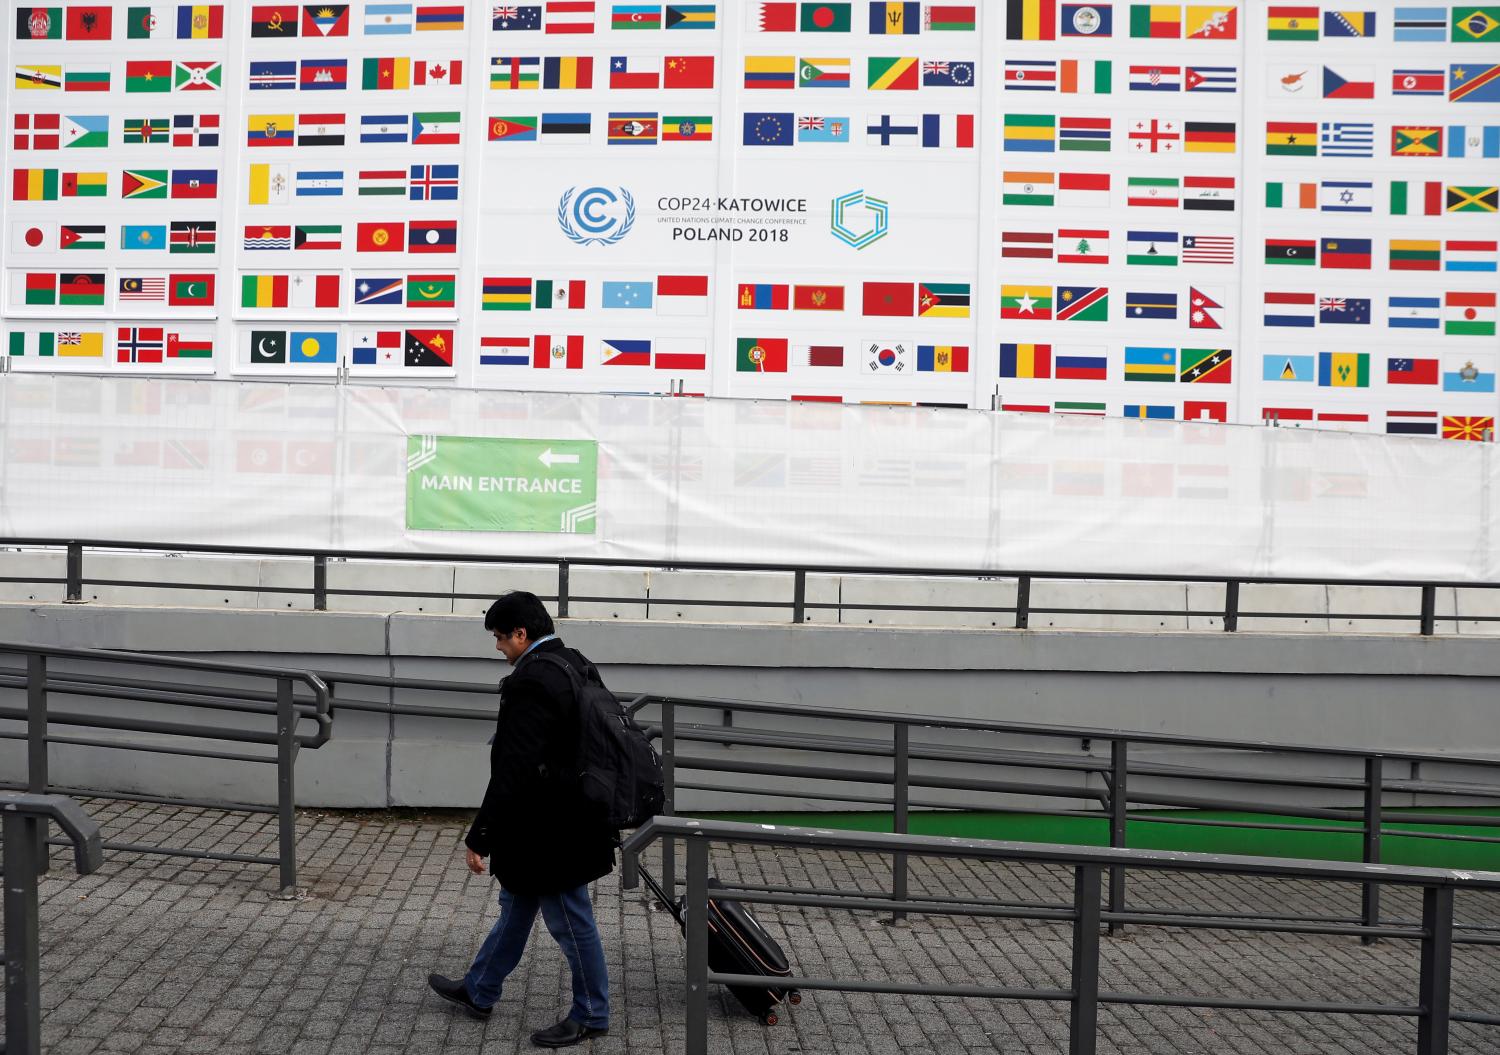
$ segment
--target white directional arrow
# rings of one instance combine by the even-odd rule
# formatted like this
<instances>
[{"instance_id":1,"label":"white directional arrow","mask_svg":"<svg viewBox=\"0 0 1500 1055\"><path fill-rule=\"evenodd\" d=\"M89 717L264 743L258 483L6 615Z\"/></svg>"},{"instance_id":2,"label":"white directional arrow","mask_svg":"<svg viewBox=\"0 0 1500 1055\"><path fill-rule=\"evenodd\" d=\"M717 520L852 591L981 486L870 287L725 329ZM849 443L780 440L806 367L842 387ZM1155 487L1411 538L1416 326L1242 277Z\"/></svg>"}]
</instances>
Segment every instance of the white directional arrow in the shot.
<instances>
[{"instance_id":1,"label":"white directional arrow","mask_svg":"<svg viewBox=\"0 0 1500 1055\"><path fill-rule=\"evenodd\" d=\"M578 454L566 454L554 453L550 447L539 454L539 460L550 469L557 464L578 464L580 459Z\"/></svg>"}]
</instances>

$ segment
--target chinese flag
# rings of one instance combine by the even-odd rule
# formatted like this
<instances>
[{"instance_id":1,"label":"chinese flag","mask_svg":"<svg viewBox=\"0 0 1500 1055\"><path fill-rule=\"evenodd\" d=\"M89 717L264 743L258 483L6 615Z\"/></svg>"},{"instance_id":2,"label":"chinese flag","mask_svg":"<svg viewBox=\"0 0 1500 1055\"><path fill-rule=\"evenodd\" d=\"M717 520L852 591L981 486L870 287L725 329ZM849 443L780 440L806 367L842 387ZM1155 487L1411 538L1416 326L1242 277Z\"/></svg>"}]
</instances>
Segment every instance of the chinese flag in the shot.
<instances>
[{"instance_id":1,"label":"chinese flag","mask_svg":"<svg viewBox=\"0 0 1500 1055\"><path fill-rule=\"evenodd\" d=\"M712 89L714 85L714 55L702 55L700 56L669 56L665 58L662 85L663 89Z\"/></svg>"}]
</instances>

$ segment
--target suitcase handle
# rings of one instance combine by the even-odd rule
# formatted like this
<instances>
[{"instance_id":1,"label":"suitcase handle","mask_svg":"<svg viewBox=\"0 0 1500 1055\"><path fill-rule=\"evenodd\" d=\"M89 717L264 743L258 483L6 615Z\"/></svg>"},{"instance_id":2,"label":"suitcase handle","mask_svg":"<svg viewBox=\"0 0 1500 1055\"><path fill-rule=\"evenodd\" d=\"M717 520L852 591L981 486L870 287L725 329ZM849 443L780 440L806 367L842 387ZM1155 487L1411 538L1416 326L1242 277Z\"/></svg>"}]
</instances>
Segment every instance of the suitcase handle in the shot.
<instances>
[{"instance_id":1,"label":"suitcase handle","mask_svg":"<svg viewBox=\"0 0 1500 1055\"><path fill-rule=\"evenodd\" d=\"M669 899L664 889L644 866L638 866L639 873L655 896L656 900L674 916L680 926L683 922L683 914L681 901Z\"/></svg>"}]
</instances>

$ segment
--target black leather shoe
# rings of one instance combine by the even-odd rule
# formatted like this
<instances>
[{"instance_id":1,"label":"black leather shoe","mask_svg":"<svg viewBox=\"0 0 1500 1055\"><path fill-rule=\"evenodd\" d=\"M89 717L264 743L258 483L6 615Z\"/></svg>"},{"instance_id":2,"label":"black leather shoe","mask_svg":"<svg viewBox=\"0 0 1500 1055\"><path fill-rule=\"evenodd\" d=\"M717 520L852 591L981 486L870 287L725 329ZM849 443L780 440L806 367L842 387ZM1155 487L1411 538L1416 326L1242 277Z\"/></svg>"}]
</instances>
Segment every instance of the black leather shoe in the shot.
<instances>
[{"instance_id":1,"label":"black leather shoe","mask_svg":"<svg viewBox=\"0 0 1500 1055\"><path fill-rule=\"evenodd\" d=\"M574 1045L591 1038L608 1034L607 1027L601 1028L588 1027L570 1018L566 1018L551 1027L532 1033L531 1038L534 1045L549 1048L559 1048Z\"/></svg>"},{"instance_id":2,"label":"black leather shoe","mask_svg":"<svg viewBox=\"0 0 1500 1055\"><path fill-rule=\"evenodd\" d=\"M432 990L443 999L465 1011L473 1017L482 1020L489 1019L493 1008L479 1006L473 1002L462 979L454 980L435 973L428 976L428 983Z\"/></svg>"}]
</instances>

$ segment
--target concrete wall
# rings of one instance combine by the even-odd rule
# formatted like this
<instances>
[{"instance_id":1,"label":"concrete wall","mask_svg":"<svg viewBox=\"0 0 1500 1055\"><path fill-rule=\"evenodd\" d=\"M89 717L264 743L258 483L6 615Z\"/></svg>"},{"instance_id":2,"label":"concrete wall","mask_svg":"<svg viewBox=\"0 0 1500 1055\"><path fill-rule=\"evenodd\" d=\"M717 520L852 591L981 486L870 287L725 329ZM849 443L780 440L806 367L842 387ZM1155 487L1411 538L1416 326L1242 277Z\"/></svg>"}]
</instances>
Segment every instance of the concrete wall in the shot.
<instances>
[{"instance_id":1,"label":"concrete wall","mask_svg":"<svg viewBox=\"0 0 1500 1055\"><path fill-rule=\"evenodd\" d=\"M1209 737L1500 756L1499 651L1480 638L1320 633L1207 634L1188 631L996 630L672 622L614 619L564 620L560 633L601 665L612 688L668 694L797 703L828 707L1170 732ZM0 604L0 640L183 654L291 666L494 684L508 670L475 616L90 605ZM336 716L334 741L298 761L299 802L329 806L472 805L483 791L486 723L342 711ZM58 745L51 751L56 784L271 801L275 772L263 767ZM815 802L702 793L683 797L687 807L814 807ZM466 707L492 715L491 697L402 692L401 701ZM24 771L20 744L0 740L0 778L17 779ZM1265 763L1214 755L1193 759L1175 753L1173 761L1232 767ZM387 690L341 689L340 695L384 701ZM734 748L739 758L779 758L779 752ZM1012 750L1042 746L1011 737ZM957 734L949 742L973 745L974 737ZM1079 742L1078 755L1099 748ZM693 747L700 756L722 748Z\"/></svg>"}]
</instances>

